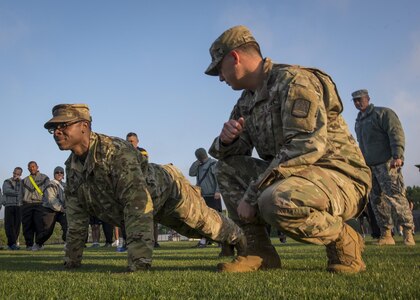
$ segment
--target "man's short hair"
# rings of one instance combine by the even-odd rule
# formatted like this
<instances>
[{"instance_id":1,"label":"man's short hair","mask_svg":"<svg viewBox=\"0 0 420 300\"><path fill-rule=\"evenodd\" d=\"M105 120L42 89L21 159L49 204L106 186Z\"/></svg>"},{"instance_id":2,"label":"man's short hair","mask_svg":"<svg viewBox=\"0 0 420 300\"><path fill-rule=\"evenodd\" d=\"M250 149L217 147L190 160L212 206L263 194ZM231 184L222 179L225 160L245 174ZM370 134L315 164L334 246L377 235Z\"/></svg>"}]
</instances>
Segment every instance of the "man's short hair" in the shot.
<instances>
[{"instance_id":1,"label":"man's short hair","mask_svg":"<svg viewBox=\"0 0 420 300\"><path fill-rule=\"evenodd\" d=\"M138 138L137 134L133 132L129 132L126 137L127 140L128 138L133 136L137 138L138 140Z\"/></svg>"},{"instance_id":2,"label":"man's short hair","mask_svg":"<svg viewBox=\"0 0 420 300\"><path fill-rule=\"evenodd\" d=\"M36 162L35 161L31 161L28 163L28 168L29 166L29 165L34 164L38 166Z\"/></svg>"},{"instance_id":3,"label":"man's short hair","mask_svg":"<svg viewBox=\"0 0 420 300\"><path fill-rule=\"evenodd\" d=\"M245 44L244 44L233 50L237 50L244 53L251 54L256 54L260 57L262 58L261 50L260 49L259 45L255 42L250 42Z\"/></svg>"}]
</instances>

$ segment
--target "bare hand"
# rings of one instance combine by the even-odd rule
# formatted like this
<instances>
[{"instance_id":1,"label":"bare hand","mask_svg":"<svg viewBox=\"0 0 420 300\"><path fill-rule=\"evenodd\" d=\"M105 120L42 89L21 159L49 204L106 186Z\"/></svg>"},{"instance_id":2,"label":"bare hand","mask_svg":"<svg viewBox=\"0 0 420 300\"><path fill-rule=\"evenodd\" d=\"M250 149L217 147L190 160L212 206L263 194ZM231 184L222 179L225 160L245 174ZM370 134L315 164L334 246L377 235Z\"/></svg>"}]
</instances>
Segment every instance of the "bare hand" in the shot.
<instances>
[{"instance_id":1,"label":"bare hand","mask_svg":"<svg viewBox=\"0 0 420 300\"><path fill-rule=\"evenodd\" d=\"M390 163L390 167L393 168L398 168L402 167L403 163L403 161L402 160L398 158L399 159L392 159Z\"/></svg>"},{"instance_id":2,"label":"bare hand","mask_svg":"<svg viewBox=\"0 0 420 300\"><path fill-rule=\"evenodd\" d=\"M240 219L249 222L253 222L251 221L255 220L256 212L256 208L245 201L243 200L241 200L237 208L237 212Z\"/></svg>"},{"instance_id":3,"label":"bare hand","mask_svg":"<svg viewBox=\"0 0 420 300\"><path fill-rule=\"evenodd\" d=\"M221 193L217 192L214 194L214 199L219 200L217 199L221 199Z\"/></svg>"},{"instance_id":4,"label":"bare hand","mask_svg":"<svg viewBox=\"0 0 420 300\"><path fill-rule=\"evenodd\" d=\"M223 128L219 137L222 143L228 145L238 138L238 137L242 132L244 128L245 122L244 118L240 117L237 121L232 119L224 123L224 124Z\"/></svg>"}]
</instances>

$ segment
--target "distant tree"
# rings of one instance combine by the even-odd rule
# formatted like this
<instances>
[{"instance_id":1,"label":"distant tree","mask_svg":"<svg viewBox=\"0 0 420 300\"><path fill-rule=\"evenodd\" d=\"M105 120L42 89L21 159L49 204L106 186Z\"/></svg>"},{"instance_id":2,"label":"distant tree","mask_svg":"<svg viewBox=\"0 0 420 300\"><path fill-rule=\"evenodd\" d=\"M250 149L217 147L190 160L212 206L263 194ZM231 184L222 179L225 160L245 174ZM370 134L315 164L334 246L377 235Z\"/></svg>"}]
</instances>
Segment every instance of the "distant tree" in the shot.
<instances>
[{"instance_id":1,"label":"distant tree","mask_svg":"<svg viewBox=\"0 0 420 300\"><path fill-rule=\"evenodd\" d=\"M414 203L414 209L420 209L420 187L418 186L407 186L406 192L407 196L407 200L408 199Z\"/></svg>"}]
</instances>

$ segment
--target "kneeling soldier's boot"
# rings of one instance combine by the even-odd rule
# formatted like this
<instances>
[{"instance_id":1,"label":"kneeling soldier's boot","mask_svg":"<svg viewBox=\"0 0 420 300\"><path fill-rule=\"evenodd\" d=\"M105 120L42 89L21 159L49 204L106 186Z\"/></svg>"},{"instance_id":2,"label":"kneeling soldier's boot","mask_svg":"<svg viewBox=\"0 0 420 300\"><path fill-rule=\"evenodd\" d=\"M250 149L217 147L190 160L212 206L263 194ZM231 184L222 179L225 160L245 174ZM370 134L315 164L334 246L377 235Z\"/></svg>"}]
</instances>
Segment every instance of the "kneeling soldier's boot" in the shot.
<instances>
[{"instance_id":1,"label":"kneeling soldier's boot","mask_svg":"<svg viewBox=\"0 0 420 300\"><path fill-rule=\"evenodd\" d=\"M415 242L413 234L412 229L404 228L403 231L404 240L404 244L408 246L414 246L415 244Z\"/></svg>"},{"instance_id":2,"label":"kneeling soldier's boot","mask_svg":"<svg viewBox=\"0 0 420 300\"><path fill-rule=\"evenodd\" d=\"M364 243L363 239L353 228L346 224L344 224L343 228L336 241L332 242L326 246L328 261L328 265L327 270L331 272L342 273L357 273L366 270L366 266L362 258L362 253L364 249Z\"/></svg>"},{"instance_id":3,"label":"kneeling soldier's boot","mask_svg":"<svg viewBox=\"0 0 420 300\"><path fill-rule=\"evenodd\" d=\"M264 225L258 225L248 224L242 227L244 231L247 238L248 247L247 248L247 254L253 256L259 256L262 260L262 264L261 268L264 269L281 268L281 263L280 258L276 250L272 244L270 238Z\"/></svg>"},{"instance_id":4,"label":"kneeling soldier's boot","mask_svg":"<svg viewBox=\"0 0 420 300\"><path fill-rule=\"evenodd\" d=\"M219 263L217 266L219 272L230 272L234 273L245 272L249 272L256 271L261 268L262 263L262 259L260 257L256 256L252 256L248 255L250 256L239 256L235 258L232 262L226 263Z\"/></svg>"},{"instance_id":5,"label":"kneeling soldier's boot","mask_svg":"<svg viewBox=\"0 0 420 300\"><path fill-rule=\"evenodd\" d=\"M218 256L221 257L223 257L234 256L234 252L235 246L233 245L231 245L225 242L221 243L221 251Z\"/></svg>"},{"instance_id":6,"label":"kneeling soldier's boot","mask_svg":"<svg viewBox=\"0 0 420 300\"><path fill-rule=\"evenodd\" d=\"M234 247L237 251L238 255L232 262L224 263L219 263L217 266L219 272L236 272L234 273L243 272L250 272L258 270L262 264L262 259L257 256L247 256L247 240L245 236L240 236Z\"/></svg>"},{"instance_id":7,"label":"kneeling soldier's boot","mask_svg":"<svg viewBox=\"0 0 420 300\"><path fill-rule=\"evenodd\" d=\"M395 245L395 241L392 235L391 229L387 229L385 230L381 230L381 236L377 242L376 244L380 246L387 245Z\"/></svg>"},{"instance_id":8,"label":"kneeling soldier's boot","mask_svg":"<svg viewBox=\"0 0 420 300\"><path fill-rule=\"evenodd\" d=\"M281 266L280 258L274 247L272 246L271 241L264 226L262 225L257 226L249 224L242 227L243 228L246 238L247 245L245 249L243 243L237 243L235 246L238 252L238 257L229 263L222 263L218 264L218 270L222 272L248 272L255 271L259 269L280 268Z\"/></svg>"}]
</instances>

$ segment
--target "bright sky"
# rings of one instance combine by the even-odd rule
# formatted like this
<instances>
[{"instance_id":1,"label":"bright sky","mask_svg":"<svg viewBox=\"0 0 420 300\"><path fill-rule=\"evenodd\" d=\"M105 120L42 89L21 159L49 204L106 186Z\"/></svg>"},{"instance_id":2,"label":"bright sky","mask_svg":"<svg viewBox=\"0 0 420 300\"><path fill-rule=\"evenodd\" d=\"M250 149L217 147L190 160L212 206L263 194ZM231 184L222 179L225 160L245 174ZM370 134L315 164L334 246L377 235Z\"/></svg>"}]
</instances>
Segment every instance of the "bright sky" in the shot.
<instances>
[{"instance_id":1,"label":"bright sky","mask_svg":"<svg viewBox=\"0 0 420 300\"><path fill-rule=\"evenodd\" d=\"M0 0L0 181L10 177L14 166L22 166L27 177L27 162L37 160L41 172L51 177L55 166L63 165L70 152L60 152L50 135L42 126L51 116L51 108L57 103L87 103L91 110L94 131L124 138L129 131L138 132L142 146L148 150L152 163L174 163L188 176L188 168L195 158L193 153L199 146L208 149L213 139L218 135L232 108L240 94L215 78L203 74L210 61L208 50L212 42L227 28L240 24L248 26L260 44L263 54L277 62L317 67L330 74L336 83L344 104L344 116L352 131L357 112L351 101L351 92L361 88L368 88L373 104L393 108L399 116L406 133L406 158L404 172L406 185L420 185L420 174L414 164L420 164L420 135L418 123L420 112L420 2L416 0L399 1L381 0L346 0L256 1L252 0L176 1L84 1L80 0L66 1L49 0L29 1L12 1Z\"/></svg>"}]
</instances>

